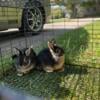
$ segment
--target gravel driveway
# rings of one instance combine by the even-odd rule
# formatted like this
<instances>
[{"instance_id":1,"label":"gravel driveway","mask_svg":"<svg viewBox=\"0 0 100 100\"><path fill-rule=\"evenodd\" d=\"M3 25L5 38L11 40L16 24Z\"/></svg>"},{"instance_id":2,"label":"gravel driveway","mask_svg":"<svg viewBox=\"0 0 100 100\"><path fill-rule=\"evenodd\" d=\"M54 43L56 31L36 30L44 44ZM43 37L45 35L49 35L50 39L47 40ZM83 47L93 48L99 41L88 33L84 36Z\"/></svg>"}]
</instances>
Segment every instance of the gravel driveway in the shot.
<instances>
[{"instance_id":1,"label":"gravel driveway","mask_svg":"<svg viewBox=\"0 0 100 100\"><path fill-rule=\"evenodd\" d=\"M40 44L46 42L48 39L53 38L54 38L59 35L63 34L67 31L78 28L90 23L94 22L96 20L100 20L100 18L87 18L83 19L73 19L72 21L68 22L61 22L57 23L45 24L43 32L42 32L38 35L28 36L24 37L26 36L21 36L17 29L12 29L8 31L0 32L3 33L10 33L12 34L7 36L5 35L7 37L1 36L0 37L0 44L1 52L4 54L8 54L6 53L10 54L12 52L11 48L14 47L22 48L27 46L25 45L31 46L29 45L33 45L34 48L36 48L40 46ZM18 36L14 35L17 34L18 34Z\"/></svg>"}]
</instances>

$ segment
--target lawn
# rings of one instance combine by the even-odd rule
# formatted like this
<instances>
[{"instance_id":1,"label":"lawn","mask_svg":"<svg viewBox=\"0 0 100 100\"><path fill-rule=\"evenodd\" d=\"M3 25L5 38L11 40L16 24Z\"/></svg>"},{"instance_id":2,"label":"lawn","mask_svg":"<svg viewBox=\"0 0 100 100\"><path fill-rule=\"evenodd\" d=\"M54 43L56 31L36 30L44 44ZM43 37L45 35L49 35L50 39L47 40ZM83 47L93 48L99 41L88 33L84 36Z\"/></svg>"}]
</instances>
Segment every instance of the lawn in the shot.
<instances>
[{"instance_id":1,"label":"lawn","mask_svg":"<svg viewBox=\"0 0 100 100\"><path fill-rule=\"evenodd\" d=\"M12 68L12 62L11 57L5 56L7 57L1 57L0 60L0 77L1 77L3 73L4 73L11 68Z\"/></svg>"},{"instance_id":2,"label":"lawn","mask_svg":"<svg viewBox=\"0 0 100 100\"><path fill-rule=\"evenodd\" d=\"M10 71L6 73L5 77L4 77L1 79L2 83L6 84L6 85L8 84L9 86L18 90L24 91L29 94L38 96L42 96L46 99L44 100L100 100L99 98L100 90L99 92L100 87L99 82L100 84L100 69L89 68L76 66L70 66L66 65L65 67L66 67L64 72L59 72L47 73L36 71L35 70L31 73L22 77L18 77L14 72L15 71L11 70Z\"/></svg>"},{"instance_id":3,"label":"lawn","mask_svg":"<svg viewBox=\"0 0 100 100\"><path fill-rule=\"evenodd\" d=\"M96 22L95 22L92 24L87 25L78 29L77 29L67 32L63 35L57 38L58 43L65 49L66 57L66 63L69 64L85 65L87 65L91 67L95 67L100 68L100 60L99 62L100 58L100 21Z\"/></svg>"},{"instance_id":4,"label":"lawn","mask_svg":"<svg viewBox=\"0 0 100 100\"><path fill-rule=\"evenodd\" d=\"M30 73L29 74L22 77L18 77L15 72L14 69L12 69L6 72L6 73L0 80L3 83L7 85L7 84L11 87L16 89L24 91L27 93L38 96L42 96L46 99L44 100L100 100L100 66L99 58L100 60L100 44L99 46L100 40L100 33L99 35L100 27L100 21L96 22L95 22L92 24L87 25L78 29L72 30L68 32L67 32L59 37L56 38L57 42L65 49L66 56L66 60L65 71L63 72L57 72L49 73L41 72L34 70ZM7 60L5 60L6 63L10 61ZM71 64L77 64L75 65L69 65ZM3 62L3 66L5 66L4 64ZM12 62L8 63L10 64ZM80 66L77 65L82 65Z\"/></svg>"}]
</instances>

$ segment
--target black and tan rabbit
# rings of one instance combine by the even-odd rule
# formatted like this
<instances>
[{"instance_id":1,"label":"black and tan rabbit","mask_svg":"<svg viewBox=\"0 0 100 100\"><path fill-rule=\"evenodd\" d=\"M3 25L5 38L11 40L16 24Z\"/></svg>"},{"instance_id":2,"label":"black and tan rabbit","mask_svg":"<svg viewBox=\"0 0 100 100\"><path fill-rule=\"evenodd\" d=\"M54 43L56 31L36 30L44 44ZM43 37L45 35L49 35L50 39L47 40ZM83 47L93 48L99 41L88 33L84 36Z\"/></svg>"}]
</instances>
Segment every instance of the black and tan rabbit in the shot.
<instances>
[{"instance_id":1,"label":"black and tan rabbit","mask_svg":"<svg viewBox=\"0 0 100 100\"><path fill-rule=\"evenodd\" d=\"M62 71L64 71L65 56L63 48L62 48L56 44L55 40L54 39L49 41L48 40L47 46L48 44L48 48L46 48L39 52L38 57L37 55L38 59L38 63L41 65L38 65L42 67L40 68L46 72Z\"/></svg>"},{"instance_id":2,"label":"black and tan rabbit","mask_svg":"<svg viewBox=\"0 0 100 100\"><path fill-rule=\"evenodd\" d=\"M36 58L37 60L36 54L32 48L31 47L29 48L25 48L20 50L20 49L15 48L18 53L18 54L13 55L12 58L14 62L14 65L17 71L17 75L20 76L24 75L22 74L27 74L29 72L34 68L35 68L36 64Z\"/></svg>"}]
</instances>

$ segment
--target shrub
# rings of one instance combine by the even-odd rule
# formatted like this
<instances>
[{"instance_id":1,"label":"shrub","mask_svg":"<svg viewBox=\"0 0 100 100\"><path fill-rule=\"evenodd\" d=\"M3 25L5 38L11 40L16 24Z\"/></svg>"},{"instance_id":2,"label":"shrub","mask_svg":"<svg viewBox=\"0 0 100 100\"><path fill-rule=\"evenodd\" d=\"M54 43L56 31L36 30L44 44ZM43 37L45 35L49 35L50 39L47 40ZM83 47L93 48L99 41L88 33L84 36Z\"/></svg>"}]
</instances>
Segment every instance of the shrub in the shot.
<instances>
[{"instance_id":1,"label":"shrub","mask_svg":"<svg viewBox=\"0 0 100 100\"><path fill-rule=\"evenodd\" d=\"M63 13L62 13L61 9L55 9L51 11L51 18L54 19L62 18L63 17Z\"/></svg>"}]
</instances>

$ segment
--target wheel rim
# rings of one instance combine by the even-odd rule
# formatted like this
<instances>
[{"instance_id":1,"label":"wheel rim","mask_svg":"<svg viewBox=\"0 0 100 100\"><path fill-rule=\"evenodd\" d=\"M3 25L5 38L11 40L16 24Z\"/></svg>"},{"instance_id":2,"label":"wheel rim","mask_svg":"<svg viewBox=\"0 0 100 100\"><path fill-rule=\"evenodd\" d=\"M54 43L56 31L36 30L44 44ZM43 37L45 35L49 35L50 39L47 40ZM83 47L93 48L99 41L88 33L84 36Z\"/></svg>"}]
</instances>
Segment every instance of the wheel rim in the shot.
<instances>
[{"instance_id":1,"label":"wheel rim","mask_svg":"<svg viewBox=\"0 0 100 100\"><path fill-rule=\"evenodd\" d=\"M37 8L35 7L31 9L28 9L27 18L27 22L29 27L32 31L37 32L41 30L43 22L43 17L40 10Z\"/></svg>"}]
</instances>

